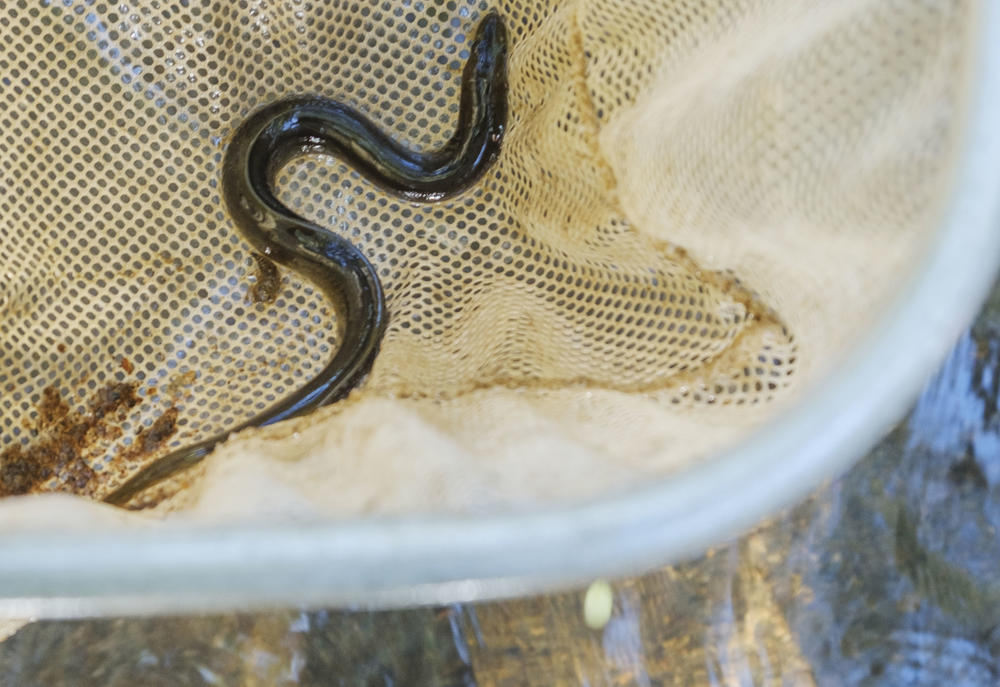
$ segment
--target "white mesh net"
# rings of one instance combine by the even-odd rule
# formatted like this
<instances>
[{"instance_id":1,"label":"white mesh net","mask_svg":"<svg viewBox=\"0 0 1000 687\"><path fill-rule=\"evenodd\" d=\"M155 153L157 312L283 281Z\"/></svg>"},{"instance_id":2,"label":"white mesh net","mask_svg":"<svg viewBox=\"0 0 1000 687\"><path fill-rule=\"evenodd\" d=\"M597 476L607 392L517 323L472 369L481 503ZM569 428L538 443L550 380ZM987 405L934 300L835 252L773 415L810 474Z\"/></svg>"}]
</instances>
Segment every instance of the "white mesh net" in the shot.
<instances>
[{"instance_id":1,"label":"white mesh net","mask_svg":"<svg viewBox=\"0 0 1000 687\"><path fill-rule=\"evenodd\" d=\"M739 439L827 371L872 322L925 247L939 217L959 136L974 0L571 0L555 2L511 0L496 7L511 31L509 126L499 159L477 186L455 200L431 206L398 201L336 159L317 156L291 163L278 178L280 196L293 210L353 241L377 267L391 320L371 375L348 399L302 419L235 437L193 470L131 504L209 516L311 511L341 514L505 509L582 498L658 478ZM403 0L44 2L19 1L0 9L0 320L0 493L63 491L99 498L158 455L238 424L309 380L337 348L334 308L311 285L285 269L275 302L253 303L254 259L219 198L218 175L226 137L249 111L283 96L313 92L354 105L410 148L432 149L453 131L467 43L487 3ZM75 433L73 448L48 470L31 473L25 458L66 446L57 434Z\"/></svg>"}]
</instances>

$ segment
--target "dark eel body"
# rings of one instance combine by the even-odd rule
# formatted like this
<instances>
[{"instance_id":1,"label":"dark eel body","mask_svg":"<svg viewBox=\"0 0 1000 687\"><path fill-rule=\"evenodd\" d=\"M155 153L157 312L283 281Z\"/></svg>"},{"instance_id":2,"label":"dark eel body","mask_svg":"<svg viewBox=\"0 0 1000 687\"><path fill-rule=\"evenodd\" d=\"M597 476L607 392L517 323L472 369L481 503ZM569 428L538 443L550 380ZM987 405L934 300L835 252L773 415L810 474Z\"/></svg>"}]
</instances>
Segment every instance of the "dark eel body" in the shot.
<instances>
[{"instance_id":1,"label":"dark eel body","mask_svg":"<svg viewBox=\"0 0 1000 687\"><path fill-rule=\"evenodd\" d=\"M307 154L332 154L348 163L369 180L394 195L411 201L432 202L450 197L473 185L497 157L507 121L507 32L498 14L491 11L480 21L463 74L459 121L454 134L440 150L424 153L407 150L388 137L361 113L340 103L314 96L294 97L275 102L251 114L235 132L224 156L221 189L231 217L245 238L259 253L315 282L338 306L340 347L325 368L305 386L257 416L227 431L157 459L103 499L110 504L123 505L147 488L199 462L231 432L270 424L294 417L343 397L366 376L376 355L387 318L381 286L376 271L360 251L348 241L290 211L273 193L274 176L289 161Z\"/></svg>"}]
</instances>

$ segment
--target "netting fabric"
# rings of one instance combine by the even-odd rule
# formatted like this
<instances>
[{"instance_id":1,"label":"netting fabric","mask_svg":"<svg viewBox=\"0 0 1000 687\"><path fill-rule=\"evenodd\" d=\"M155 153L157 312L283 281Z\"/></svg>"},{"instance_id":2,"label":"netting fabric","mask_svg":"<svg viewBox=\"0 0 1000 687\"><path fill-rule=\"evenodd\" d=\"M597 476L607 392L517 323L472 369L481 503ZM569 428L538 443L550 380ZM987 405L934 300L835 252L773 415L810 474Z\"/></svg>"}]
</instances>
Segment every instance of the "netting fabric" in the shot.
<instances>
[{"instance_id":1,"label":"netting fabric","mask_svg":"<svg viewBox=\"0 0 1000 687\"><path fill-rule=\"evenodd\" d=\"M310 92L348 103L412 149L433 149L453 133L469 38L486 10L497 8L511 33L508 128L498 161L472 190L441 204L409 204L381 191L336 158L315 156L290 163L278 176L279 195L293 210L353 241L377 268L386 296L389 325L370 376L348 399L307 417L232 438L201 466L131 504L210 515L303 509L339 514L507 509L586 497L664 476L742 437L827 373L871 325L927 245L946 197L963 111L975 0L538 0L354 0L9 1L0 12L0 494L64 490L98 499L157 455L232 427L305 383L337 350L336 308L313 285L285 269L273 299L253 298L259 267L220 200L219 167L228 136L248 113L283 96ZM33 472L28 460L44 444L61 455L50 470Z\"/></svg>"}]
</instances>

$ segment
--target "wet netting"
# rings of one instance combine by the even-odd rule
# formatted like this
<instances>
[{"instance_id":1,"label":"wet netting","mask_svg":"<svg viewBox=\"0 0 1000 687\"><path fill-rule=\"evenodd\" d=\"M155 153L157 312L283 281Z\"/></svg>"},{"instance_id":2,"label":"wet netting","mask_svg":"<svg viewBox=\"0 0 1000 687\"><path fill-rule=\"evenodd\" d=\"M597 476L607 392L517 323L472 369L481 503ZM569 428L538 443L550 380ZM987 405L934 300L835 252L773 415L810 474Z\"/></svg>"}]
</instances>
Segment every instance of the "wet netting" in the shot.
<instances>
[{"instance_id":1,"label":"wet netting","mask_svg":"<svg viewBox=\"0 0 1000 687\"><path fill-rule=\"evenodd\" d=\"M292 95L312 94L351 106L406 150L436 151L451 138L459 121L463 76L478 25L493 10L509 34L505 126L498 154L472 186L439 202L406 199L372 182L342 155L297 155L275 170L274 193L292 212L350 242L368 260L384 291L385 330L369 374L343 399L288 422L238 434L194 467L135 495L129 507L233 513L303 509L334 513L500 510L587 497L662 477L744 437L835 366L844 350L866 332L926 247L939 219L959 138L976 7L974 0L594 0L481 2L464 0L10 1L0 13L0 496L59 491L100 500L162 456L239 426L309 383L328 364L344 337L342 307L308 275L260 255L228 213L220 173L235 130L257 109Z\"/></svg>"}]
</instances>

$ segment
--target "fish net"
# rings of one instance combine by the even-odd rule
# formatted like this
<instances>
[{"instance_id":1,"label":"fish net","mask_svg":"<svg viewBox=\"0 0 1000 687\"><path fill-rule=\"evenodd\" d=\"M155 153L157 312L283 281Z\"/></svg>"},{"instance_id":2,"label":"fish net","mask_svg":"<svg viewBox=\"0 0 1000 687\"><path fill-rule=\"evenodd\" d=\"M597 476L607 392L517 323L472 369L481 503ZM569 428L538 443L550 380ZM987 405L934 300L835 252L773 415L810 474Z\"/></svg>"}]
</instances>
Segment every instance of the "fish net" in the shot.
<instances>
[{"instance_id":1,"label":"fish net","mask_svg":"<svg viewBox=\"0 0 1000 687\"><path fill-rule=\"evenodd\" d=\"M385 293L389 323L370 374L346 399L295 420L235 435L196 467L135 497L129 508L209 518L308 512L342 516L376 513L503 511L588 498L663 478L737 442L823 379L872 326L925 252L941 216L961 135L977 7L974 0L581 0L485 3L475 0L10 1L0 13L0 496L60 492L98 501L159 456L232 428L300 388L322 369L338 347L337 306L306 278L281 267L266 299L257 296L270 277L225 211L218 178L229 135L253 110L288 95L314 93L355 107L405 147L430 151L449 139L457 122L463 65L479 18L495 8L510 31L508 123L498 160L472 189L441 203L413 203L384 192L335 156L314 155L290 161L277 176L276 193L294 212L352 241L374 265Z\"/></svg>"}]
</instances>

